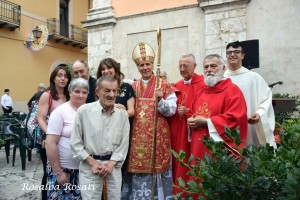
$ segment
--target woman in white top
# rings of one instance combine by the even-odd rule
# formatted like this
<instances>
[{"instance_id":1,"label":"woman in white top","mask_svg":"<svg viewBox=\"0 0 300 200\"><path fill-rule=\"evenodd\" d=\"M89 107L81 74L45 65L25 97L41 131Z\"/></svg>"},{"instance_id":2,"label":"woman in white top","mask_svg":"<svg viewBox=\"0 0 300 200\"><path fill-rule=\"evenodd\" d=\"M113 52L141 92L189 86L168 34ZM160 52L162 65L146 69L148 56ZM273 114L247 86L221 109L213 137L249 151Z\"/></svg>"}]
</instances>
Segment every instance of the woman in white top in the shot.
<instances>
[{"instance_id":1,"label":"woman in white top","mask_svg":"<svg viewBox=\"0 0 300 200\"><path fill-rule=\"evenodd\" d=\"M68 88L70 96L70 100L60 106L51 113L48 124L47 130L46 147L47 157L49 162L47 168L47 181L48 191L47 195L48 199L81 199L80 192L78 185L78 174L79 162L73 160L70 148L70 139L72 132L75 116L78 108L85 103L88 95L89 85L85 79L81 78L78 78L71 81Z\"/></svg>"}]
</instances>

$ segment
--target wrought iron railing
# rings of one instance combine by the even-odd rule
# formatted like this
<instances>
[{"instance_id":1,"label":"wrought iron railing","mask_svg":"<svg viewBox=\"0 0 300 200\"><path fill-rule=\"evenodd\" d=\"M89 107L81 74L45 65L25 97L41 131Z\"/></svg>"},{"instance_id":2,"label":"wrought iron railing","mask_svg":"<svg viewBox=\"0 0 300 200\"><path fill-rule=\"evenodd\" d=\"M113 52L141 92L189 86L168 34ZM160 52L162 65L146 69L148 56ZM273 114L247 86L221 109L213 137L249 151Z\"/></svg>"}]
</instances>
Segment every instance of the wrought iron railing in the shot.
<instances>
[{"instance_id":1,"label":"wrought iron railing","mask_svg":"<svg viewBox=\"0 0 300 200\"><path fill-rule=\"evenodd\" d=\"M11 2L4 0L0 0L0 21L3 22L8 23L17 27L20 27L21 17L21 6Z\"/></svg>"},{"instance_id":2,"label":"wrought iron railing","mask_svg":"<svg viewBox=\"0 0 300 200\"><path fill-rule=\"evenodd\" d=\"M47 26L49 34L50 35L55 35L62 36L81 43L87 44L87 30L79 27L72 24L64 25L62 25L58 19L52 18L51 19L47 19Z\"/></svg>"}]
</instances>

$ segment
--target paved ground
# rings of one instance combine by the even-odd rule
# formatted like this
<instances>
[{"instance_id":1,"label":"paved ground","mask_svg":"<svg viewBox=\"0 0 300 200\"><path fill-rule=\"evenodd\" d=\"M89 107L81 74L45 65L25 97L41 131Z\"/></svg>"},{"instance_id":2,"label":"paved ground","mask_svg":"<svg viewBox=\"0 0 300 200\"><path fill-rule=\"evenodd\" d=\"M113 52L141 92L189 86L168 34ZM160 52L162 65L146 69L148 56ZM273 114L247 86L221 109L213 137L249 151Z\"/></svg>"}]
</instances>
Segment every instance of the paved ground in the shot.
<instances>
[{"instance_id":1,"label":"paved ground","mask_svg":"<svg viewBox=\"0 0 300 200\"><path fill-rule=\"evenodd\" d=\"M7 164L5 155L4 146L0 151L0 200L41 200L41 194L40 190L35 190L32 188L40 186L42 175L43 168L42 170L42 163L38 155L34 149L32 152L32 161L26 160L26 170L22 171L21 163L21 159L19 155L19 149L17 149L17 153L16 158L15 165L16 166L12 167L12 155L13 149L10 150L9 164Z\"/></svg>"}]
</instances>

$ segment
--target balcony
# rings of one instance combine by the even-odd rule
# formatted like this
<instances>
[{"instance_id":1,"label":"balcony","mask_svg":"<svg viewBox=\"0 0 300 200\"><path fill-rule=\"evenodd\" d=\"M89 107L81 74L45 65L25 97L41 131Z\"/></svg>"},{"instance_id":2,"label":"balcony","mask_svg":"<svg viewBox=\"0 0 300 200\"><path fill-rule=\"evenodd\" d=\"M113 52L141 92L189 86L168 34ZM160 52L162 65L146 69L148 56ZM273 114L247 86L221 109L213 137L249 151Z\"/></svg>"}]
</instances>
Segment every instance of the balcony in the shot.
<instances>
[{"instance_id":1,"label":"balcony","mask_svg":"<svg viewBox=\"0 0 300 200\"><path fill-rule=\"evenodd\" d=\"M5 0L0 0L0 28L4 27L8 27L9 28L13 31L17 28L20 28L21 16L21 6Z\"/></svg>"},{"instance_id":2,"label":"balcony","mask_svg":"<svg viewBox=\"0 0 300 200\"><path fill-rule=\"evenodd\" d=\"M65 44L66 45L70 45L74 47L79 47L82 49L86 47L87 47L87 30L76 26L71 24L65 25L61 24L59 20L54 18L50 18L52 19L47 19L48 36L48 40L54 40L57 42L61 42Z\"/></svg>"}]
</instances>

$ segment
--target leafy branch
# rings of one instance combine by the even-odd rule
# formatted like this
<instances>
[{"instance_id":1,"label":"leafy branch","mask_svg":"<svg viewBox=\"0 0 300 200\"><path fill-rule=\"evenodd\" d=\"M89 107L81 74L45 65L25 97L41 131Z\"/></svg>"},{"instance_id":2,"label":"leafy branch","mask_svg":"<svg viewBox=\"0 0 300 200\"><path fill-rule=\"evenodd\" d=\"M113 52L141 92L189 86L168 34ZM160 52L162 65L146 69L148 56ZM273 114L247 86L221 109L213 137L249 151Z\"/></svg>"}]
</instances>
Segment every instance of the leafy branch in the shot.
<instances>
[{"instance_id":1,"label":"leafy branch","mask_svg":"<svg viewBox=\"0 0 300 200\"><path fill-rule=\"evenodd\" d=\"M207 154L202 160L195 158L191 155L186 164L184 161L186 153L182 151L178 153L172 151L174 157L178 159L181 164L189 169L188 174L191 180L178 179L178 185L174 186L181 189L183 191L175 196L180 200L183 193L187 194L186 199L195 199L195 195L199 199L246 199L300 199L300 120L288 120L282 125L283 131L281 135L281 142L277 150L267 144L259 146L251 145L239 151L243 157L237 157L229 153L227 149L223 147L223 142L215 142L208 138L204 138L203 142L207 148L211 151L211 155ZM226 128L226 134L234 138L237 147L240 141L239 138L239 131Z\"/></svg>"}]
</instances>

